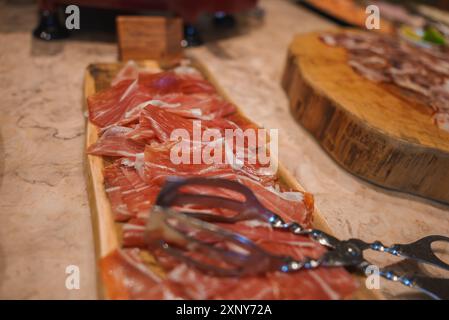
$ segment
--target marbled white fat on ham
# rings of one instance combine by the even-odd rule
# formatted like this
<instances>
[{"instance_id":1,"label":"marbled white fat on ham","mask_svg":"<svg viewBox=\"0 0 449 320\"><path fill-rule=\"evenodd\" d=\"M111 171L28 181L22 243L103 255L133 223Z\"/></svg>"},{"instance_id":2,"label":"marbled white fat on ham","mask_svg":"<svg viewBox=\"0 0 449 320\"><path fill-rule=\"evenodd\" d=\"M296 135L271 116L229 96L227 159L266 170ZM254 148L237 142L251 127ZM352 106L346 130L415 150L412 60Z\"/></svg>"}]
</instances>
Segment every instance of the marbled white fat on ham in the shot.
<instances>
[{"instance_id":1,"label":"marbled white fat on ham","mask_svg":"<svg viewBox=\"0 0 449 320\"><path fill-rule=\"evenodd\" d=\"M122 248L112 252L101 260L101 272L109 297L113 299L339 299L348 295L356 289L356 284L351 276L342 268L305 270L290 274L274 272L243 278L226 278L207 275L159 251L147 252L144 235L146 220L166 178L173 175L188 177L193 176L218 177L237 181L249 187L265 207L277 213L287 221L295 220L306 226L310 225L313 209L313 198L310 194L285 188L274 172L269 173L261 163L252 161L258 148L250 151L246 141L243 146L248 151L235 162L226 162L225 158L236 159L237 149L235 145L229 146L224 133L226 129L239 129L243 130L256 127L241 117L235 117L236 107L219 96L214 87L194 69L188 66L178 67L171 71L152 73L139 69L137 65L131 62L124 67L113 81L112 86L88 98L89 120L99 128L99 139L87 149L90 154L104 157L108 162L104 170L105 187L115 219L121 226ZM287 254L299 259L306 256L317 257L323 253L323 247L305 237L296 236L272 229L266 224L253 221L221 226L242 234L268 251L277 254ZM243 202L242 195L229 190L200 186L188 186L188 192L196 194L216 194ZM214 156L217 149L211 147L220 145L226 154L219 161L205 162L194 162L195 152L209 147L209 154ZM174 162L171 152L180 145L189 147L187 154L190 162ZM223 137L217 140L203 141L202 137L195 135L194 128L201 134L208 129L213 129ZM226 215L231 213L223 209L185 205L182 210L204 210ZM171 134L181 128L188 135L180 140ZM158 260L159 272L148 266L154 264L154 259ZM384 63L373 59L372 65Z\"/></svg>"}]
</instances>

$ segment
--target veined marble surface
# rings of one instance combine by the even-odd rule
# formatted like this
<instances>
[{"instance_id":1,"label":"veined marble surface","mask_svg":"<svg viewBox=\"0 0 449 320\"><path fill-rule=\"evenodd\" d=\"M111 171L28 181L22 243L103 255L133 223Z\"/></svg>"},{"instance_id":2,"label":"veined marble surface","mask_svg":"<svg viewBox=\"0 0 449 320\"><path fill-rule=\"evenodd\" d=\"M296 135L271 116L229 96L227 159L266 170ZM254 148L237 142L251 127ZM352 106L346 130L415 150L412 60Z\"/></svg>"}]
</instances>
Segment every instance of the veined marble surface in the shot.
<instances>
[{"instance_id":1,"label":"veined marble surface","mask_svg":"<svg viewBox=\"0 0 449 320\"><path fill-rule=\"evenodd\" d=\"M91 62L114 62L117 58L117 49L115 43L94 41L88 37L75 37L66 41L45 43L32 39L30 32L36 22L36 7L28 1L0 1L0 174L0 202L2 222L0 226L0 298L94 299L96 295L94 247L84 174L84 125L82 85L85 67ZM188 53L200 59L212 72L219 83L239 107L257 123L267 128L279 129L280 143L280 159L307 190L315 195L317 206L338 237L360 237L369 241L380 239L385 243L408 242L429 234L449 234L449 207L403 194L387 191L364 182L347 173L328 157L311 136L294 121L289 112L287 99L280 85L288 45L294 34L331 28L331 24L290 2L281 0L263 0L260 5L265 11L264 21L250 26L238 36L212 43L200 48L190 49ZM80 266L80 290L67 290L65 286L67 265ZM389 297L413 297L399 285L388 285L382 282L382 291ZM374 255L374 261L391 264L399 261L395 258L383 259ZM407 270L411 266L399 264Z\"/></svg>"}]
</instances>

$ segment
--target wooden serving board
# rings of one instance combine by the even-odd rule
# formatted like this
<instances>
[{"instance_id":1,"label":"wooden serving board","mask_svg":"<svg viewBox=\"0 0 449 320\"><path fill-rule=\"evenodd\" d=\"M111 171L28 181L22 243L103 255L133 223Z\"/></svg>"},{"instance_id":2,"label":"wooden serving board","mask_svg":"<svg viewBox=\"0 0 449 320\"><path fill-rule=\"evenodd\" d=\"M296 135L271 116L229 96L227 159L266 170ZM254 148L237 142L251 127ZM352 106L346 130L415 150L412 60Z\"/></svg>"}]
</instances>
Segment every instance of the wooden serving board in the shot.
<instances>
[{"instance_id":1,"label":"wooden serving board","mask_svg":"<svg viewBox=\"0 0 449 320\"><path fill-rule=\"evenodd\" d=\"M105 189L104 183L103 170L105 163L102 157L100 157L86 154L86 167L89 201L91 209L97 261L104 257L114 250L121 247L120 230L120 223L115 223L111 207ZM98 91L109 87L110 82L123 65L120 63L111 63L109 64L92 64L87 68L85 76L84 96L86 98ZM382 297L378 291L368 290L364 284L365 278L356 276L360 283L360 288L353 296L347 298L366 299L380 299ZM298 191L305 191L291 174L279 163L278 175L282 183ZM87 120L86 125L86 148L97 141L98 137L98 128ZM314 227L318 228L328 233L332 233L329 227L317 209L315 207L313 223ZM217 86L217 82L213 79L211 75L202 65L195 63L194 65L217 89L222 96L229 101L231 101L223 91ZM101 281L101 277L98 268L97 273L98 292L100 298L108 298L107 292ZM158 69L159 65L153 61L146 61L140 63L146 67ZM246 119L242 113L238 110L238 116Z\"/></svg>"},{"instance_id":2,"label":"wooden serving board","mask_svg":"<svg viewBox=\"0 0 449 320\"><path fill-rule=\"evenodd\" d=\"M434 124L428 107L404 97L395 86L375 83L366 79L354 71L347 63L347 54L344 48L329 47L321 41L318 32L296 36L290 47L283 77L282 84L289 98L292 115L317 139L321 145L339 164L350 172L380 186L421 196L449 204L449 133L440 129Z\"/></svg>"}]
</instances>

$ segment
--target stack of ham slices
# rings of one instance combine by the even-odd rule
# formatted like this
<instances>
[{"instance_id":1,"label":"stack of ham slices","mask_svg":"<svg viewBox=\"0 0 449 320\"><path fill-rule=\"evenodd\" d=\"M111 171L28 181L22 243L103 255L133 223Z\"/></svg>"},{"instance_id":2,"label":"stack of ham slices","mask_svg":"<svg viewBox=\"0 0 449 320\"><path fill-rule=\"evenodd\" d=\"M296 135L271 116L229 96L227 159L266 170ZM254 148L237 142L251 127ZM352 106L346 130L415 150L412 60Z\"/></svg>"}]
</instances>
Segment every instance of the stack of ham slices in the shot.
<instances>
[{"instance_id":1,"label":"stack of ham slices","mask_svg":"<svg viewBox=\"0 0 449 320\"><path fill-rule=\"evenodd\" d=\"M404 41L397 37L367 32L342 32L340 33L328 33L321 36L322 40L328 45L342 47L348 50L348 64L356 71L371 81L389 83L393 84L402 90L401 95L405 97L409 97L430 107L433 114L433 121L441 129L449 131L449 53L447 47L425 47Z\"/></svg>"},{"instance_id":2,"label":"stack of ham slices","mask_svg":"<svg viewBox=\"0 0 449 320\"><path fill-rule=\"evenodd\" d=\"M140 69L132 62L126 65L112 82L112 87L88 97L89 120L99 128L98 141L87 148L90 155L103 156L108 165L104 168L105 189L110 201L113 213L122 233L122 248L111 253L101 260L102 275L109 298L116 299L338 299L350 295L356 288L356 282L343 268L321 268L314 270L305 270L291 274L272 272L259 276L240 278L224 278L207 275L160 252L150 252L163 270L163 275L154 272L147 264L144 234L146 219L167 176L197 176L218 177L239 181L253 190L262 204L287 220L294 220L306 226L310 224L314 207L312 195L287 189L279 180L276 174L267 174L259 164L246 163L239 167L224 163L175 164L170 157L171 148L180 141L171 140L172 131L180 128L192 133L194 123L201 119L201 130L210 129L220 130L256 128L238 114L235 106L222 98L211 84L194 68L183 66L165 72L150 73ZM245 235L267 250L277 254L287 254L299 259L305 256L318 257L323 253L323 248L309 239L274 230L267 224L247 222L221 226ZM186 141L192 145L203 145L202 141Z\"/></svg>"}]
</instances>

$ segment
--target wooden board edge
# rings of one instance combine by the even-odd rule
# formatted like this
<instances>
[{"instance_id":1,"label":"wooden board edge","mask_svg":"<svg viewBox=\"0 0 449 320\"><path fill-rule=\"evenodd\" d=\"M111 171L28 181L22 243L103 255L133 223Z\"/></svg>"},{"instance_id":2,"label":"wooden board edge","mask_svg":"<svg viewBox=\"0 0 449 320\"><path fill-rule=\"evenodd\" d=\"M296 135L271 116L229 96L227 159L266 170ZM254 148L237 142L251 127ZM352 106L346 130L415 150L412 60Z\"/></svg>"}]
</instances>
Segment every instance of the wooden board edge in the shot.
<instances>
[{"instance_id":1,"label":"wooden board edge","mask_svg":"<svg viewBox=\"0 0 449 320\"><path fill-rule=\"evenodd\" d=\"M98 265L99 260L118 247L118 237L109 200L105 190L103 174L104 162L101 157L86 154L86 169L87 189L91 211L92 226L93 230L95 244L97 271L97 284L99 299L108 299L106 289L101 278L100 269ZM345 299L376 300L384 298L376 292L365 287L363 277L355 276L360 285L359 289L353 294ZM233 102L228 95L222 88L210 72L204 65L193 59L193 64L214 86L222 97L233 104ZM278 175L286 184L299 191L304 191L304 189L290 172L279 161L278 170ZM313 215L313 226L331 234L332 234L331 228L319 211L315 205ZM87 97L95 92L95 81L88 67L85 72L84 89L84 103L86 104ZM86 140L85 149L98 139L98 132L96 126L86 120ZM144 61L139 64L149 67L157 66L157 62L153 61ZM236 104L237 111L239 114L252 123L245 115ZM107 65L104 62L100 65Z\"/></svg>"},{"instance_id":2,"label":"wooden board edge","mask_svg":"<svg viewBox=\"0 0 449 320\"><path fill-rule=\"evenodd\" d=\"M87 189L89 204L91 211L92 228L95 248L95 258L97 282L97 294L100 299L106 298L106 294L101 277L99 265L100 259L118 247L118 241L110 203L105 190L103 174L104 163L101 157L89 155L85 153L85 161ZM98 139L98 132L96 126L86 119L86 126L85 149ZM95 81L88 68L85 73L84 84L84 98L86 98L95 92ZM86 99L84 99L84 103L87 104Z\"/></svg>"}]
</instances>

